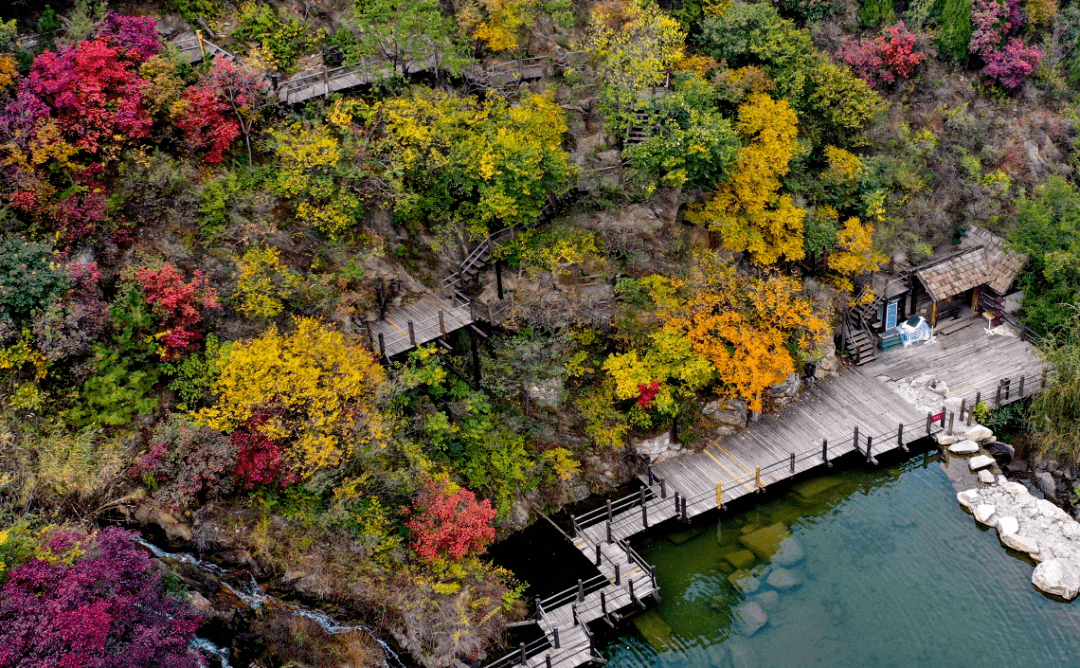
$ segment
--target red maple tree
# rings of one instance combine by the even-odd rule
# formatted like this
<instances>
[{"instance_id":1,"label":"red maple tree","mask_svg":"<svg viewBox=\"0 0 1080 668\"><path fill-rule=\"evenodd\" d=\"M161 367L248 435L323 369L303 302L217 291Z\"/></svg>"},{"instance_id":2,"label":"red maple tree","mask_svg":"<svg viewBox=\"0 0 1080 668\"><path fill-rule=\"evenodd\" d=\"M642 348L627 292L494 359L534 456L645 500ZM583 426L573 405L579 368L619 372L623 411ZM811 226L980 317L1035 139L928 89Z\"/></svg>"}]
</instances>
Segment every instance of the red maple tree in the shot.
<instances>
[{"instance_id":1,"label":"red maple tree","mask_svg":"<svg viewBox=\"0 0 1080 668\"><path fill-rule=\"evenodd\" d=\"M428 563L437 562L448 557L452 560L458 560L467 555L481 553L495 537L495 529L488 524L497 515L489 499L477 502L474 493L464 488L456 488L444 480L437 481L429 480L424 486L412 509L413 518L405 524L412 532L412 548L421 560Z\"/></svg>"},{"instance_id":2,"label":"red maple tree","mask_svg":"<svg viewBox=\"0 0 1080 668\"><path fill-rule=\"evenodd\" d=\"M160 333L164 360L174 359L181 353L189 349L203 337L200 327L206 309L218 307L217 291L207 284L201 272L196 270L186 284L180 271L167 262L160 269L144 267L137 272L143 295L153 311L161 320L164 330Z\"/></svg>"}]
</instances>

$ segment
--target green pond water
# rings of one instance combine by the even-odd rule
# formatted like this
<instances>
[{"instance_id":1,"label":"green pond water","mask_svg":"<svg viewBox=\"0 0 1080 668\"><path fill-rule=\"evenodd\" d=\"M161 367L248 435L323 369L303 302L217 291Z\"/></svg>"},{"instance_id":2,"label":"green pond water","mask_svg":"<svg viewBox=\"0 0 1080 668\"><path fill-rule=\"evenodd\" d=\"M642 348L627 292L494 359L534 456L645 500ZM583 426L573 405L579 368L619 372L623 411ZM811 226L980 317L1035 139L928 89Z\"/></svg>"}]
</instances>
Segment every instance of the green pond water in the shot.
<instances>
[{"instance_id":1,"label":"green pond water","mask_svg":"<svg viewBox=\"0 0 1080 668\"><path fill-rule=\"evenodd\" d=\"M955 491L973 486L964 460L954 460L950 471L943 463L919 457L891 468L849 471L797 484L787 493L743 512L720 515L719 524L654 538L640 550L644 558L657 566L662 600L620 625L618 634L601 649L611 668L740 666L768 668L824 666L955 667L1051 667L1080 665L1080 606L1047 599L1030 585L1032 564L1006 552L993 532L982 531L956 501ZM769 622L749 636L737 621L739 606L757 600ZM781 593L766 583L777 560L797 560L800 546L805 556L773 581L798 580L802 584ZM743 594L730 582L734 564L759 577L760 590ZM779 557L764 558L788 535Z\"/></svg>"}]
</instances>

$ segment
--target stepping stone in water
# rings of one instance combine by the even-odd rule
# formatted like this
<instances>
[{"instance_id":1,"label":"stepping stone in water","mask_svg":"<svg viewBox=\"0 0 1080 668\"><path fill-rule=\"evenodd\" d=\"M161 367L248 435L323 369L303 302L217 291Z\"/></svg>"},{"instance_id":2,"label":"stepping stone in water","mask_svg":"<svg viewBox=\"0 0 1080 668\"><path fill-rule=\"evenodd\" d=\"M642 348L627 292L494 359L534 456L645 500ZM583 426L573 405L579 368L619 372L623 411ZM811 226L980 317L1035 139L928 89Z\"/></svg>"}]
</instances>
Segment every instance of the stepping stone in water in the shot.
<instances>
[{"instance_id":1,"label":"stepping stone in water","mask_svg":"<svg viewBox=\"0 0 1080 668\"><path fill-rule=\"evenodd\" d=\"M958 455L969 455L977 453L979 451L979 447L978 443L972 440L963 440L947 447L950 453Z\"/></svg>"},{"instance_id":2,"label":"stepping stone in water","mask_svg":"<svg viewBox=\"0 0 1080 668\"><path fill-rule=\"evenodd\" d=\"M978 474L978 478L981 483L986 485L990 485L994 483L994 478L993 474L986 470L981 470Z\"/></svg>"},{"instance_id":3,"label":"stepping stone in water","mask_svg":"<svg viewBox=\"0 0 1080 668\"><path fill-rule=\"evenodd\" d=\"M992 465L996 462L993 457L986 455L979 455L971 458L969 461L969 467L972 472Z\"/></svg>"}]
</instances>

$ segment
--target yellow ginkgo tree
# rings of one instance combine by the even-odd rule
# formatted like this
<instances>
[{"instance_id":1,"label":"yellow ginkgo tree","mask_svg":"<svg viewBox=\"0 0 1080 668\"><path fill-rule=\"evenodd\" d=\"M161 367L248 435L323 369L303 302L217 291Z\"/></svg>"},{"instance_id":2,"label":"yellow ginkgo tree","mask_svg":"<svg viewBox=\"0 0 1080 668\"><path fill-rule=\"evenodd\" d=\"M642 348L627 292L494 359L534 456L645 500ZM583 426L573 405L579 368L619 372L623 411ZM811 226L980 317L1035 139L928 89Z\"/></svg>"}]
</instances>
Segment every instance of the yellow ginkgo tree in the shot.
<instances>
[{"instance_id":1,"label":"yellow ginkgo tree","mask_svg":"<svg viewBox=\"0 0 1080 668\"><path fill-rule=\"evenodd\" d=\"M587 48L604 66L608 83L627 89L637 89L661 85L676 63L681 62L684 56L685 35L677 20L666 14L652 0L605 0L592 7Z\"/></svg>"},{"instance_id":2,"label":"yellow ginkgo tree","mask_svg":"<svg viewBox=\"0 0 1080 668\"><path fill-rule=\"evenodd\" d=\"M787 174L797 146L797 116L787 101L773 99L763 92L753 92L739 109L736 129L746 144L739 151L731 178L720 185L708 202L689 207L687 220L719 231L723 248L732 251L747 252L754 264L765 266L784 260L798 260L804 256L803 229L805 211L795 206L790 196L780 194L781 178Z\"/></svg>"},{"instance_id":3,"label":"yellow ginkgo tree","mask_svg":"<svg viewBox=\"0 0 1080 668\"><path fill-rule=\"evenodd\" d=\"M360 450L380 447L388 440L389 425L381 410L380 402L387 388L385 371L367 350L315 319L296 319L293 331L284 334L273 327L253 340L234 343L224 363L214 389L218 399L216 404L198 412L195 417L209 427L229 433L247 425L272 440L283 442L292 467L303 474L340 466Z\"/></svg>"}]
</instances>

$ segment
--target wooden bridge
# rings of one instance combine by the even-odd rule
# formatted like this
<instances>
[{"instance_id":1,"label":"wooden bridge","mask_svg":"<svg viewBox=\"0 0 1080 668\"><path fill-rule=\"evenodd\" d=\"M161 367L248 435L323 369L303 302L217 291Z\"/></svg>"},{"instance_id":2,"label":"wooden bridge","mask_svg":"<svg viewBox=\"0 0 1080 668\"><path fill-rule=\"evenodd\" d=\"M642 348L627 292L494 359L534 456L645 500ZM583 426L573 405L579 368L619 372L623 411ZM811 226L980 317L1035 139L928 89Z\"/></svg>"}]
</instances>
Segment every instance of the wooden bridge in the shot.
<instances>
[{"instance_id":1,"label":"wooden bridge","mask_svg":"<svg viewBox=\"0 0 1080 668\"><path fill-rule=\"evenodd\" d=\"M435 56L414 60L408 58L394 59L383 56L369 57L363 55L357 63L297 75L280 83L268 78L280 103L292 105L315 98L409 74L437 70L439 61ZM485 67L476 66L464 72L463 76L471 85L482 89L497 90L542 78L553 67L565 67L572 59L585 53L585 51L565 53L557 57L543 56L517 59ZM235 62L241 61L238 56L211 42L197 32L187 32L172 40L182 59L193 64L209 58L223 57Z\"/></svg>"},{"instance_id":2,"label":"wooden bridge","mask_svg":"<svg viewBox=\"0 0 1080 668\"><path fill-rule=\"evenodd\" d=\"M701 453L669 459L647 469L641 477L645 485L637 492L588 513L571 518L571 542L596 564L601 574L538 604L539 623L546 636L491 664L497 668L524 665L534 668L547 665L569 668L592 661L601 662L587 628L577 631L579 626L595 618L613 622L620 609L636 605L619 585L627 580L627 568L636 575L634 596L639 602L646 593L658 597L654 570L629 549L630 538L670 519L685 522L810 469L831 465L834 459L854 452L874 466L879 454L898 449L906 451L912 442L937 433L961 433L972 420L972 409L980 399L996 409L1040 391L1050 381L1032 346L1018 337L989 336L976 324L940 333L936 342L882 353L869 365L842 368L840 375L809 387L775 414L764 416L740 433L722 440L709 440ZM885 382L929 372L951 384L940 409L926 414L888 387ZM556 649L553 630L558 627L560 649Z\"/></svg>"}]
</instances>

